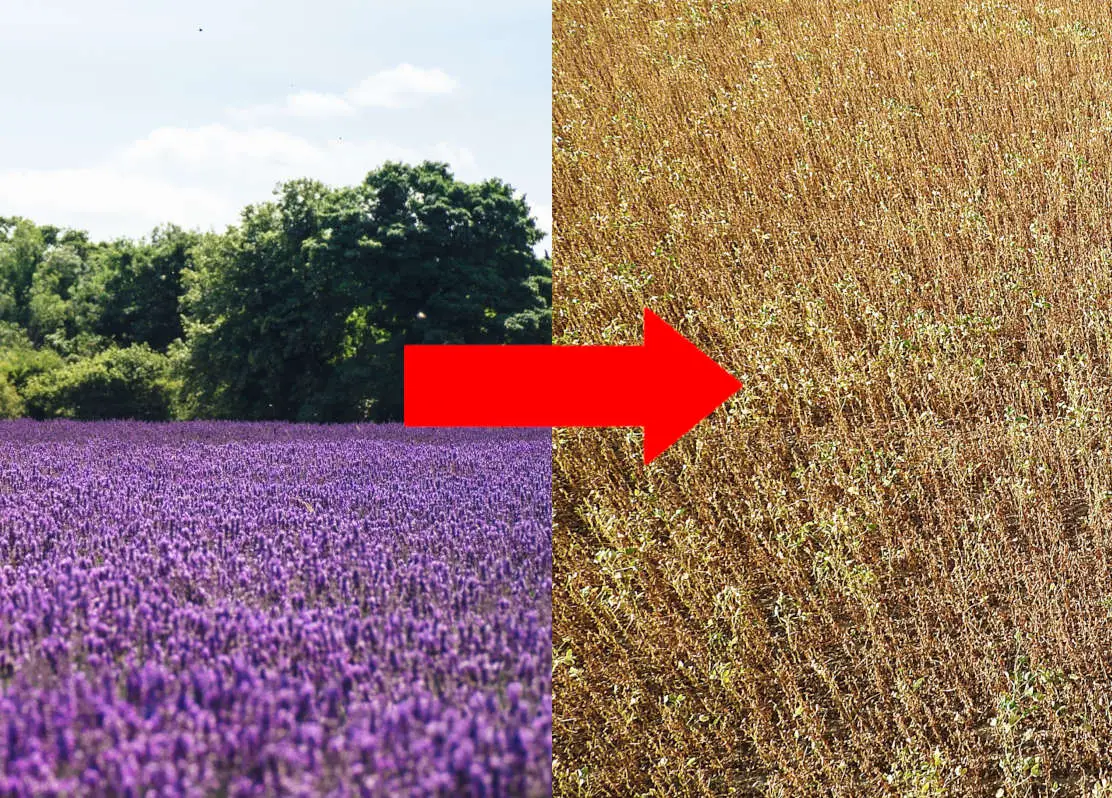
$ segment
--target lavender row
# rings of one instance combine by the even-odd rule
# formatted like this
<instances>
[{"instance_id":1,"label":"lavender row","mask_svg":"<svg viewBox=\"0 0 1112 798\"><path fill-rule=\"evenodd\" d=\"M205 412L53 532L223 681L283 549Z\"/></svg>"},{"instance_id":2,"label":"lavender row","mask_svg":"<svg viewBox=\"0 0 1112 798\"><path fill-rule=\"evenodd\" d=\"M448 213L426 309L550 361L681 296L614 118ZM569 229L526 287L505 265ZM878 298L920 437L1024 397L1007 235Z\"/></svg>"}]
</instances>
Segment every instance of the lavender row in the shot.
<instances>
[{"instance_id":1,"label":"lavender row","mask_svg":"<svg viewBox=\"0 0 1112 798\"><path fill-rule=\"evenodd\" d=\"M389 426L303 426L279 424L93 424L13 422L0 425L0 795L542 795L551 792L551 468L548 432L432 431Z\"/></svg>"}]
</instances>

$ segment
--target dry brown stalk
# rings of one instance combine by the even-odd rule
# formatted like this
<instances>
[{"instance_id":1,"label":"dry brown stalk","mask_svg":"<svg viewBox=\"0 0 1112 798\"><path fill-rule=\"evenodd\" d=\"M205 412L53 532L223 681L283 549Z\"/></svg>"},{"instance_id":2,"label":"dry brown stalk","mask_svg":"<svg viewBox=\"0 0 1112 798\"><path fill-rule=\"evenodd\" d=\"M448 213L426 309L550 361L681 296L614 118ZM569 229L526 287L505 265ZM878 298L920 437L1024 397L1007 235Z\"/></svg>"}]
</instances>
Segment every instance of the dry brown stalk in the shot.
<instances>
[{"instance_id":1,"label":"dry brown stalk","mask_svg":"<svg viewBox=\"0 0 1112 798\"><path fill-rule=\"evenodd\" d=\"M1103 3L663 0L556 0L554 7L555 332L559 343L637 343L646 304L744 380L745 390L650 467L641 467L636 433L557 430L555 450L555 779L562 795L1112 795L1112 111L1112 6Z\"/></svg>"}]
</instances>

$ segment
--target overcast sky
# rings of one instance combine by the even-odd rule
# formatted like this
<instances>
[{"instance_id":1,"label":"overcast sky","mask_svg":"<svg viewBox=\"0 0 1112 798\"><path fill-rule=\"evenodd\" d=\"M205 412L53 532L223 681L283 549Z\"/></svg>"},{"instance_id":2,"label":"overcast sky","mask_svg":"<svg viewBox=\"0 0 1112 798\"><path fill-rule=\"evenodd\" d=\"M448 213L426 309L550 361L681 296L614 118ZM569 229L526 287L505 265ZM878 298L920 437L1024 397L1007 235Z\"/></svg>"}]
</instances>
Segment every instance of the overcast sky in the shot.
<instances>
[{"instance_id":1,"label":"overcast sky","mask_svg":"<svg viewBox=\"0 0 1112 798\"><path fill-rule=\"evenodd\" d=\"M384 160L446 160L461 180L501 177L524 194L546 233L551 225L550 119L550 3L533 0L491 0L463 3L440 0L189 0L2 0L0 14L0 216L22 215L39 223L87 229L96 239L144 235L161 222L218 230L236 221L243 205L269 199L275 183L286 178L313 177L335 185L357 183Z\"/></svg>"}]
</instances>

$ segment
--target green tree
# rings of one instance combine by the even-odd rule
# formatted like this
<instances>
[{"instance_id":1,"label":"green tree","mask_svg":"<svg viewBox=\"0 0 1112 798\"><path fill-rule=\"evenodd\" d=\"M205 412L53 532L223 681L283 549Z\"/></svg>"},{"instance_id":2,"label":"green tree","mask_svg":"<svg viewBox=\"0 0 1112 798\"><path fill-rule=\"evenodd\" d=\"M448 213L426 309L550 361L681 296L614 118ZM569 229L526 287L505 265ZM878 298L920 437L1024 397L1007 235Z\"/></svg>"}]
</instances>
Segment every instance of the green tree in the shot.
<instances>
[{"instance_id":1,"label":"green tree","mask_svg":"<svg viewBox=\"0 0 1112 798\"><path fill-rule=\"evenodd\" d=\"M52 343L65 339L75 332L70 305L70 294L84 267L84 263L78 250L69 243L49 247L42 256L34 272L27 298L27 328L33 341L38 345L50 339Z\"/></svg>"},{"instance_id":2,"label":"green tree","mask_svg":"<svg viewBox=\"0 0 1112 798\"><path fill-rule=\"evenodd\" d=\"M330 296L322 295L319 273L311 272L302 249L309 234L319 225L316 219L322 204L331 201L331 193L318 182L303 180L285 184L280 201L246 208L240 225L221 236L207 236L195 249L195 267L186 272L187 291L183 299L189 345L188 383L197 405L216 417L292 419L327 357L320 342L327 337Z\"/></svg>"},{"instance_id":3,"label":"green tree","mask_svg":"<svg viewBox=\"0 0 1112 798\"><path fill-rule=\"evenodd\" d=\"M91 271L80 292L83 307L88 309L83 327L122 344L145 343L159 351L165 351L183 332L178 304L182 289L182 274L192 264L192 251L201 236L172 225L155 228L149 240L137 242L123 240L103 249L97 267Z\"/></svg>"},{"instance_id":4,"label":"green tree","mask_svg":"<svg viewBox=\"0 0 1112 798\"><path fill-rule=\"evenodd\" d=\"M0 375L0 419L9 419L18 418L22 416L24 412L24 405L20 395L13 385L9 382L5 376Z\"/></svg>"},{"instance_id":5,"label":"green tree","mask_svg":"<svg viewBox=\"0 0 1112 798\"><path fill-rule=\"evenodd\" d=\"M290 181L279 188L275 201L245 209L240 226L195 248L195 265L186 271L187 384L194 406L223 417L317 420L388 419L401 417L402 349L408 343L550 342L551 266L532 252L541 236L524 201L502 180L468 184L455 179L445 164L429 163L413 166L391 163L369 174L361 186L332 190L312 180Z\"/></svg>"},{"instance_id":6,"label":"green tree","mask_svg":"<svg viewBox=\"0 0 1112 798\"><path fill-rule=\"evenodd\" d=\"M28 321L28 302L33 278L46 247L42 231L31 222L22 218L4 219L3 236L0 240L0 321L10 321L25 327Z\"/></svg>"},{"instance_id":7,"label":"green tree","mask_svg":"<svg viewBox=\"0 0 1112 798\"><path fill-rule=\"evenodd\" d=\"M66 418L86 420L123 418L141 420L165 420L170 418L175 392L168 358L144 345L136 345L124 348L111 348L92 357L78 360L30 379L23 391L23 399L30 414L37 418Z\"/></svg>"},{"instance_id":8,"label":"green tree","mask_svg":"<svg viewBox=\"0 0 1112 798\"><path fill-rule=\"evenodd\" d=\"M10 322L0 322L0 376L18 391L22 390L30 379L38 375L46 373L62 367L66 361L57 353L49 348L35 348L23 329Z\"/></svg>"}]
</instances>

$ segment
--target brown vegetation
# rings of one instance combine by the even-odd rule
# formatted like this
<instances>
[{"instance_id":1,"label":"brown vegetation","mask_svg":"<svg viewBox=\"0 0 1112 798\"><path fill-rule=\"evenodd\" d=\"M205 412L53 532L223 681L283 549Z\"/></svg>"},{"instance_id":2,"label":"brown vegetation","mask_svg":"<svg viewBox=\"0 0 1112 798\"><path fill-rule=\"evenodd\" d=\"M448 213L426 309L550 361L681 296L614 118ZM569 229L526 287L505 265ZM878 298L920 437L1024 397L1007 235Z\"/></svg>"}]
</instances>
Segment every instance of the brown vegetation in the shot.
<instances>
[{"instance_id":1,"label":"brown vegetation","mask_svg":"<svg viewBox=\"0 0 1112 798\"><path fill-rule=\"evenodd\" d=\"M564 795L1112 795L1112 25L1112 8L1101 3L656 0L557 0L554 6L555 323L558 343L637 343L646 304L744 380L746 389L648 468L639 463L639 433L624 430L556 432L554 631L556 785Z\"/></svg>"}]
</instances>

